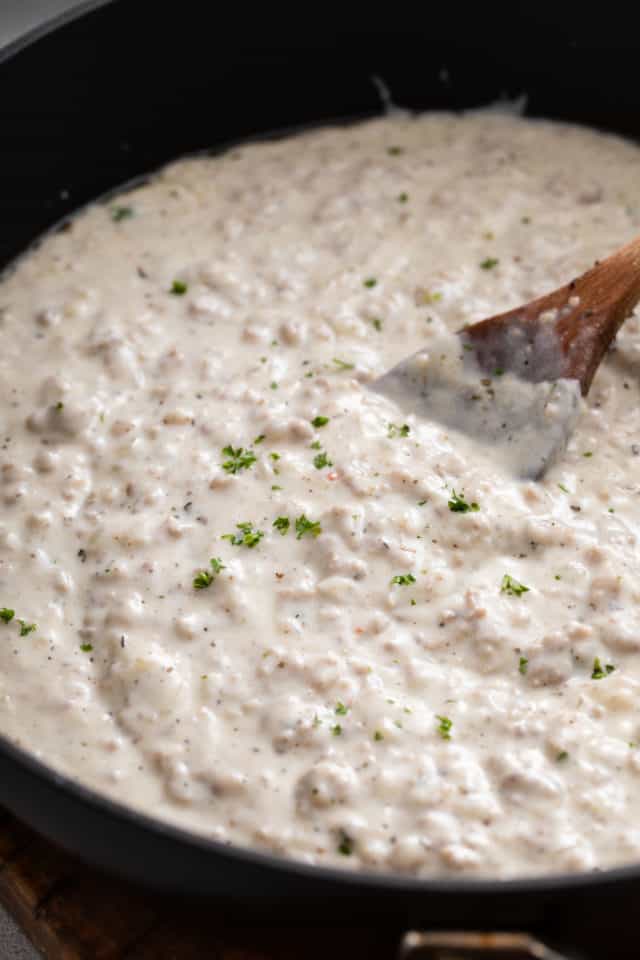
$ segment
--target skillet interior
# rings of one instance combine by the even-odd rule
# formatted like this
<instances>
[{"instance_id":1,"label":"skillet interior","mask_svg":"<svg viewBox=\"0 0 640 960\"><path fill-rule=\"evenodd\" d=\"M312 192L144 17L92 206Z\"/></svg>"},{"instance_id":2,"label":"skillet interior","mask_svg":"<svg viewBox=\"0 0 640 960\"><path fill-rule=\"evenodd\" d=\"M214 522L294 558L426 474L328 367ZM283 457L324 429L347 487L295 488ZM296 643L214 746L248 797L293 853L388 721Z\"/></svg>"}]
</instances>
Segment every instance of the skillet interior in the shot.
<instances>
[{"instance_id":1,"label":"skillet interior","mask_svg":"<svg viewBox=\"0 0 640 960\"><path fill-rule=\"evenodd\" d=\"M628 50L606 45L601 23L583 24L577 34L568 13L546 18L537 10L521 10L519 21L506 22L483 10L470 13L425 14L425 22L395 28L333 29L325 23L242 23L192 0L185 0L178 10L132 2L109 3L8 55L1 64L3 150L0 159L0 269L26 248L33 238L89 200L179 155L272 130L379 112L381 100L370 76L384 77L396 103L412 109L460 109L527 93L527 113L587 123L640 138L640 95L637 91L633 27L627 22ZM331 896L349 899L349 910L381 901L410 920L442 926L521 926L549 931L570 922L590 941L592 933L584 912L585 897L597 902L615 928L616 917L628 916L630 897L640 890L640 866L593 876L497 883L489 881L423 881L302 868L268 856L231 851L149 821L68 783L0 740L0 801L46 834L89 859L156 886L199 894Z\"/></svg>"}]
</instances>

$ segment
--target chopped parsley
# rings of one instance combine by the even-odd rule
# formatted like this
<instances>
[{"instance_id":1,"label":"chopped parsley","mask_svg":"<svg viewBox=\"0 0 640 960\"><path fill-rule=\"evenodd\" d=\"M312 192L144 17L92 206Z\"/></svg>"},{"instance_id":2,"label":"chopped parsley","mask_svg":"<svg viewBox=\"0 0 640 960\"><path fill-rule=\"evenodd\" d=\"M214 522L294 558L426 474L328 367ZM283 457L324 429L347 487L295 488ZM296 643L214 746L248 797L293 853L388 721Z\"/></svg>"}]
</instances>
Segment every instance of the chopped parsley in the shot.
<instances>
[{"instance_id":1,"label":"chopped parsley","mask_svg":"<svg viewBox=\"0 0 640 960\"><path fill-rule=\"evenodd\" d=\"M400 155L404 152L404 148L400 146L395 145L387 148L387 153L392 156Z\"/></svg>"},{"instance_id":2,"label":"chopped parsley","mask_svg":"<svg viewBox=\"0 0 640 960\"><path fill-rule=\"evenodd\" d=\"M340 736L342 733L342 726L339 724L337 724L331 727L331 731L332 735L336 736Z\"/></svg>"},{"instance_id":3,"label":"chopped parsley","mask_svg":"<svg viewBox=\"0 0 640 960\"><path fill-rule=\"evenodd\" d=\"M222 463L222 467L227 473L236 474L243 470L248 469L256 462L256 457L252 449L240 447L235 448L231 445L226 445L222 450L222 454L229 458Z\"/></svg>"},{"instance_id":4,"label":"chopped parsley","mask_svg":"<svg viewBox=\"0 0 640 960\"><path fill-rule=\"evenodd\" d=\"M254 445L260 444L261 443L265 440L266 436L265 434L260 434L253 441Z\"/></svg>"},{"instance_id":5,"label":"chopped parsley","mask_svg":"<svg viewBox=\"0 0 640 960\"><path fill-rule=\"evenodd\" d=\"M310 445L311 449L320 450L321 448L321 444L319 440L316 440Z\"/></svg>"},{"instance_id":6,"label":"chopped parsley","mask_svg":"<svg viewBox=\"0 0 640 960\"><path fill-rule=\"evenodd\" d=\"M60 413L64 408L64 404L62 401L58 401L55 406L55 410Z\"/></svg>"},{"instance_id":7,"label":"chopped parsley","mask_svg":"<svg viewBox=\"0 0 640 960\"><path fill-rule=\"evenodd\" d=\"M400 437L405 438L409 436L410 428L408 424L404 424L399 426L393 423L389 423L387 434L388 438L395 438Z\"/></svg>"},{"instance_id":8,"label":"chopped parsley","mask_svg":"<svg viewBox=\"0 0 640 960\"><path fill-rule=\"evenodd\" d=\"M303 514L295 520L296 538L299 541L304 535L309 534L315 538L321 534L322 529L319 521L311 521Z\"/></svg>"},{"instance_id":9,"label":"chopped parsley","mask_svg":"<svg viewBox=\"0 0 640 960\"><path fill-rule=\"evenodd\" d=\"M567 488L567 487L560 483L558 483L558 486L560 490L567 494L569 494L570 491Z\"/></svg>"},{"instance_id":10,"label":"chopped parsley","mask_svg":"<svg viewBox=\"0 0 640 960\"><path fill-rule=\"evenodd\" d=\"M117 223L132 217L134 214L133 208L126 206L116 206L111 209L111 217L112 221Z\"/></svg>"},{"instance_id":11,"label":"chopped parsley","mask_svg":"<svg viewBox=\"0 0 640 960\"><path fill-rule=\"evenodd\" d=\"M337 849L339 853L345 856L350 856L353 851L353 842L352 838L348 836L345 832L342 832L341 839Z\"/></svg>"},{"instance_id":12,"label":"chopped parsley","mask_svg":"<svg viewBox=\"0 0 640 960\"><path fill-rule=\"evenodd\" d=\"M437 730L443 740L451 740L451 731L453 723L447 716L436 715L435 718L438 722Z\"/></svg>"},{"instance_id":13,"label":"chopped parsley","mask_svg":"<svg viewBox=\"0 0 640 960\"><path fill-rule=\"evenodd\" d=\"M527 658L522 655L519 659L519 671L521 675L526 675L528 668L528 664L529 662Z\"/></svg>"},{"instance_id":14,"label":"chopped parsley","mask_svg":"<svg viewBox=\"0 0 640 960\"><path fill-rule=\"evenodd\" d=\"M398 196L397 198L398 202L402 203L406 203L408 200L408 193L404 192L401 192Z\"/></svg>"},{"instance_id":15,"label":"chopped parsley","mask_svg":"<svg viewBox=\"0 0 640 960\"><path fill-rule=\"evenodd\" d=\"M33 632L37 629L37 625L34 623L29 624L24 620L18 618L17 622L20 624L20 637L23 637Z\"/></svg>"},{"instance_id":16,"label":"chopped parsley","mask_svg":"<svg viewBox=\"0 0 640 960\"><path fill-rule=\"evenodd\" d=\"M448 501L448 507L453 512L467 513L468 512L476 512L480 509L477 502L468 503L464 498L464 493L458 494L452 487L451 497Z\"/></svg>"},{"instance_id":17,"label":"chopped parsley","mask_svg":"<svg viewBox=\"0 0 640 960\"><path fill-rule=\"evenodd\" d=\"M590 458L593 456L593 452L591 451L586 451L581 455L586 458Z\"/></svg>"},{"instance_id":18,"label":"chopped parsley","mask_svg":"<svg viewBox=\"0 0 640 960\"><path fill-rule=\"evenodd\" d=\"M276 381L272 381L270 384L270 389L275 390L277 390L279 385L278 384Z\"/></svg>"},{"instance_id":19,"label":"chopped parsley","mask_svg":"<svg viewBox=\"0 0 640 960\"><path fill-rule=\"evenodd\" d=\"M569 753L566 751L562 751L557 754L556 758L556 762L561 763L567 761L569 758Z\"/></svg>"},{"instance_id":20,"label":"chopped parsley","mask_svg":"<svg viewBox=\"0 0 640 960\"><path fill-rule=\"evenodd\" d=\"M521 223L527 225L531 223L531 217L526 215L521 217Z\"/></svg>"},{"instance_id":21,"label":"chopped parsley","mask_svg":"<svg viewBox=\"0 0 640 960\"><path fill-rule=\"evenodd\" d=\"M289 517L281 516L276 518L272 525L284 536L288 531L290 527L290 522Z\"/></svg>"},{"instance_id":22,"label":"chopped parsley","mask_svg":"<svg viewBox=\"0 0 640 960\"><path fill-rule=\"evenodd\" d=\"M375 287L377 283L377 279L373 277L372 277L365 279L363 282L363 286L366 288L371 288Z\"/></svg>"},{"instance_id":23,"label":"chopped parsley","mask_svg":"<svg viewBox=\"0 0 640 960\"><path fill-rule=\"evenodd\" d=\"M330 418L326 416L318 415L310 422L314 428L321 428L325 426L329 423Z\"/></svg>"},{"instance_id":24,"label":"chopped parsley","mask_svg":"<svg viewBox=\"0 0 640 960\"><path fill-rule=\"evenodd\" d=\"M433 292L421 287L416 290L415 299L416 305L431 305L442 300L442 293L438 291ZM431 322L430 317L427 322Z\"/></svg>"},{"instance_id":25,"label":"chopped parsley","mask_svg":"<svg viewBox=\"0 0 640 960\"><path fill-rule=\"evenodd\" d=\"M193 580L193 587L198 590L208 588L216 577L225 566L219 558L211 558L210 560L211 572L204 570L198 572Z\"/></svg>"},{"instance_id":26,"label":"chopped parsley","mask_svg":"<svg viewBox=\"0 0 640 960\"><path fill-rule=\"evenodd\" d=\"M264 532L259 530L254 530L252 524L248 522L236 524L237 529L241 531L241 535L235 534L227 534L222 536L222 539L229 540L232 545L237 546L245 546L248 548L254 548L264 536Z\"/></svg>"},{"instance_id":27,"label":"chopped parsley","mask_svg":"<svg viewBox=\"0 0 640 960\"><path fill-rule=\"evenodd\" d=\"M344 371L354 369L355 364L348 362L344 361L338 358L333 358L333 362L339 370L343 370Z\"/></svg>"},{"instance_id":28,"label":"chopped parsley","mask_svg":"<svg viewBox=\"0 0 640 960\"><path fill-rule=\"evenodd\" d=\"M80 645L80 647L81 651L86 652L90 652L94 649L91 643L84 643Z\"/></svg>"},{"instance_id":29,"label":"chopped parsley","mask_svg":"<svg viewBox=\"0 0 640 960\"><path fill-rule=\"evenodd\" d=\"M183 295L187 292L188 288L187 284L183 281L179 280L174 280L171 287L169 292L174 295Z\"/></svg>"},{"instance_id":30,"label":"chopped parsley","mask_svg":"<svg viewBox=\"0 0 640 960\"><path fill-rule=\"evenodd\" d=\"M9 608L4 607L0 609L0 618L5 624L9 624L15 615L15 611Z\"/></svg>"},{"instance_id":31,"label":"chopped parsley","mask_svg":"<svg viewBox=\"0 0 640 960\"><path fill-rule=\"evenodd\" d=\"M378 742L383 740L384 739L384 735L383 734L380 730L376 730L373 735L373 739Z\"/></svg>"},{"instance_id":32,"label":"chopped parsley","mask_svg":"<svg viewBox=\"0 0 640 960\"><path fill-rule=\"evenodd\" d=\"M369 319L372 325L378 332L382 330L383 324L383 320L378 317L373 317Z\"/></svg>"},{"instance_id":33,"label":"chopped parsley","mask_svg":"<svg viewBox=\"0 0 640 960\"><path fill-rule=\"evenodd\" d=\"M403 574L396 575L391 579L390 583L404 586L409 585L416 582L416 579L413 574L409 573Z\"/></svg>"},{"instance_id":34,"label":"chopped parsley","mask_svg":"<svg viewBox=\"0 0 640 960\"><path fill-rule=\"evenodd\" d=\"M598 680L606 677L616 670L615 666L611 664L605 664L603 669L600 659L597 656L594 661L591 679Z\"/></svg>"},{"instance_id":35,"label":"chopped parsley","mask_svg":"<svg viewBox=\"0 0 640 960\"><path fill-rule=\"evenodd\" d=\"M341 702L339 700L335 708L335 714L341 716L346 716L348 712L348 708Z\"/></svg>"},{"instance_id":36,"label":"chopped parsley","mask_svg":"<svg viewBox=\"0 0 640 960\"><path fill-rule=\"evenodd\" d=\"M524 593L529 592L529 588L516 580L508 574L504 574L501 584L501 592L506 593L511 596L520 596Z\"/></svg>"},{"instance_id":37,"label":"chopped parsley","mask_svg":"<svg viewBox=\"0 0 640 960\"><path fill-rule=\"evenodd\" d=\"M315 455L313 462L316 469L321 469L333 466L333 462L329 459L327 453L324 451Z\"/></svg>"},{"instance_id":38,"label":"chopped parsley","mask_svg":"<svg viewBox=\"0 0 640 960\"><path fill-rule=\"evenodd\" d=\"M497 258L491 257L487 257L480 263L480 267L485 270L489 270L493 268L498 265L499 261Z\"/></svg>"}]
</instances>

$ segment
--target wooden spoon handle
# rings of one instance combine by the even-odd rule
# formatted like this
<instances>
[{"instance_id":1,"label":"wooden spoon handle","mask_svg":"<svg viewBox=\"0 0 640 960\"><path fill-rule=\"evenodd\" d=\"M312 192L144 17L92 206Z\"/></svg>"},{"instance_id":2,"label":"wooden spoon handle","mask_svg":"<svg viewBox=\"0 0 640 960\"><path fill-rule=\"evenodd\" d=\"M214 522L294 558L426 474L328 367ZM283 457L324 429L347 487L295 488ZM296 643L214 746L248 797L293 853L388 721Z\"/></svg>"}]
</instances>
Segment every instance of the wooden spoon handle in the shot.
<instances>
[{"instance_id":1,"label":"wooden spoon handle","mask_svg":"<svg viewBox=\"0 0 640 960\"><path fill-rule=\"evenodd\" d=\"M564 376L580 380L583 396L587 393L598 366L620 327L640 300L640 236L606 259L596 264L586 273L567 286L565 296L568 309L560 309L560 314L555 326L565 358ZM580 298L573 308L572 298Z\"/></svg>"}]
</instances>

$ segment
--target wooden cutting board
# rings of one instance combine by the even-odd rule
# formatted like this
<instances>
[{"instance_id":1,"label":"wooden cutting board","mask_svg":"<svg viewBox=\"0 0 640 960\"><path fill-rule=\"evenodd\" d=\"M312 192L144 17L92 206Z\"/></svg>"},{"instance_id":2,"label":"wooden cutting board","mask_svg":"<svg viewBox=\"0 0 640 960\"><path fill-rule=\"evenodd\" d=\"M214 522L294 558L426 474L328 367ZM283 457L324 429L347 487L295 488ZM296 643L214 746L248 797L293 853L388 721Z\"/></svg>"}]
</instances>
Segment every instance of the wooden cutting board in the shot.
<instances>
[{"instance_id":1,"label":"wooden cutting board","mask_svg":"<svg viewBox=\"0 0 640 960\"><path fill-rule=\"evenodd\" d=\"M244 906L241 911L213 901L198 905L148 893L89 868L48 843L7 814L0 812L0 900L47 960L241 960L361 960L394 960L400 931L382 931L373 924L360 928L338 929L324 926L331 912L328 905L320 904L311 917L292 910L271 918Z\"/></svg>"}]
</instances>

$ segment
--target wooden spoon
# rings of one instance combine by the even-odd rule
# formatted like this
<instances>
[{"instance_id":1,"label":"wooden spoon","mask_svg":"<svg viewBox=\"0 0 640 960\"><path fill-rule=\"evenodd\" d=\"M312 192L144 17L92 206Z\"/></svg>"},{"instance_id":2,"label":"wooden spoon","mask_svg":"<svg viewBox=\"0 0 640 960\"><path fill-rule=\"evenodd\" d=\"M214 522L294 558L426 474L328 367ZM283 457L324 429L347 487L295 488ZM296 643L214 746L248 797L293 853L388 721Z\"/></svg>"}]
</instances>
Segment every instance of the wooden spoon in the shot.
<instances>
[{"instance_id":1,"label":"wooden spoon","mask_svg":"<svg viewBox=\"0 0 640 960\"><path fill-rule=\"evenodd\" d=\"M579 415L579 394L586 396L599 364L620 327L640 299L640 236L565 286L520 307L464 327L453 340L453 347L439 343L406 359L373 384L373 389L390 396L406 409L421 410L455 428L489 440L505 454L506 461L522 477L539 478L565 446Z\"/></svg>"},{"instance_id":2,"label":"wooden spoon","mask_svg":"<svg viewBox=\"0 0 640 960\"><path fill-rule=\"evenodd\" d=\"M598 366L623 322L629 316L640 299L640 236L567 285L524 305L465 327L460 333L475 347L477 361L483 370L491 372L498 368L516 373L522 378L534 382L563 378L579 380L582 396L587 394ZM528 348L522 353L513 351L513 330L521 331L523 343Z\"/></svg>"}]
</instances>

